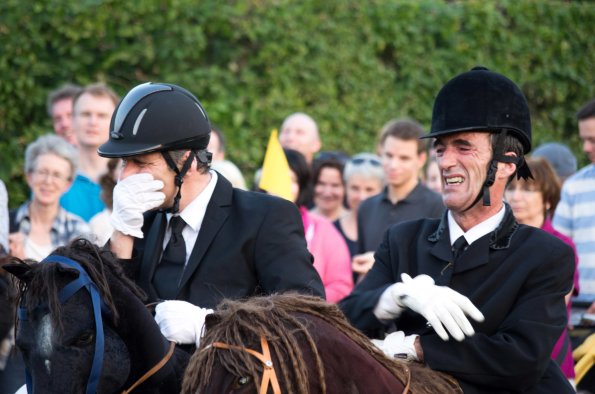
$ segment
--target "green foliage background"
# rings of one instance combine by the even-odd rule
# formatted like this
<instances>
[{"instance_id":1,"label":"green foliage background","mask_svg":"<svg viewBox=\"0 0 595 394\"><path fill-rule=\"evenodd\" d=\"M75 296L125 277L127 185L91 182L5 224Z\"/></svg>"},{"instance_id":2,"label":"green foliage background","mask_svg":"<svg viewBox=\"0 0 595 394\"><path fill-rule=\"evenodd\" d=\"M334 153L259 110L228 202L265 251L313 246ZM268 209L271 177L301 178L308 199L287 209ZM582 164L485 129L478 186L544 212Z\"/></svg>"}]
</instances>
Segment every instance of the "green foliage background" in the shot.
<instances>
[{"instance_id":1,"label":"green foliage background","mask_svg":"<svg viewBox=\"0 0 595 394\"><path fill-rule=\"evenodd\" d=\"M247 0L241 1L147 0L131 2L112 0L3 0L0 6L0 176L8 185L12 207L23 201L29 193L23 181L22 160L25 145L38 135L52 130L45 108L46 93L65 82L85 84L102 79L122 95L136 84L150 80L180 84L195 93L206 108L212 121L222 129L228 141L228 157L239 165L249 179L262 160L268 135L291 111L305 111L318 120L325 150L341 150L350 153L373 149L377 132L388 119L407 115L429 125L433 98L441 86L454 75L480 64L507 75L521 86L530 103L534 126L534 145L555 139L569 143L584 165L573 115L580 105L595 96L593 74L595 4L590 2L507 0L500 1L382 0L357 1L349 0Z\"/></svg>"}]
</instances>

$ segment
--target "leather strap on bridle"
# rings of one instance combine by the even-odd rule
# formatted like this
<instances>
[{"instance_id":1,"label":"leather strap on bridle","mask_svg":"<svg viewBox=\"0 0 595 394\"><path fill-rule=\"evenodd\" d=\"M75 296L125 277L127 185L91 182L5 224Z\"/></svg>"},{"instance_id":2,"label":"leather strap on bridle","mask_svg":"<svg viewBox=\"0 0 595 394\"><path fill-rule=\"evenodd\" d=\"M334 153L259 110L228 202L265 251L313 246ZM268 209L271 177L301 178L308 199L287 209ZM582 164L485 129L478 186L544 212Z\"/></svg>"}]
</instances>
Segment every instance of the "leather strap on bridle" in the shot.
<instances>
[{"instance_id":1,"label":"leather strap on bridle","mask_svg":"<svg viewBox=\"0 0 595 394\"><path fill-rule=\"evenodd\" d=\"M127 394L131 392L136 388L143 383L161 369L171 358L174 352L175 346L175 342L170 342L170 345L168 351L164 357L148 371L140 378L128 389L123 391L122 394Z\"/></svg>"},{"instance_id":2,"label":"leather strap on bridle","mask_svg":"<svg viewBox=\"0 0 595 394\"><path fill-rule=\"evenodd\" d=\"M214 342L210 345L215 348L224 349L232 349L244 351L252 355L263 363L263 374L259 394L266 394L269 384L271 384L274 394L281 394L281 390L271 358L268 343L265 337L261 335L261 340L262 354L252 349L220 342Z\"/></svg>"},{"instance_id":3,"label":"leather strap on bridle","mask_svg":"<svg viewBox=\"0 0 595 394\"><path fill-rule=\"evenodd\" d=\"M411 372L408 366L405 368L407 375L407 381L405 386L402 392L402 394L408 394L410 389L411 377Z\"/></svg>"}]
</instances>

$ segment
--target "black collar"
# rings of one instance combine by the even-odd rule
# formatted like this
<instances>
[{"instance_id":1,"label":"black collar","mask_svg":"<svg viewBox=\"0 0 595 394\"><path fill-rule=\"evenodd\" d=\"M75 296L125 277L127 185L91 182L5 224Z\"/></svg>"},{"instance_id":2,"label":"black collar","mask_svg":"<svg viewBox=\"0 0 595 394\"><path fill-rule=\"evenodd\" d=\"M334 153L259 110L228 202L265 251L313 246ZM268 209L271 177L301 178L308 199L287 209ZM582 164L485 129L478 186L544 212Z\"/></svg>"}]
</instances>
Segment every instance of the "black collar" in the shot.
<instances>
[{"instance_id":1,"label":"black collar","mask_svg":"<svg viewBox=\"0 0 595 394\"><path fill-rule=\"evenodd\" d=\"M503 220L495 230L490 233L490 238L489 247L496 250L501 249L505 249L509 247L513 235L519 226L515 219L510 207L505 201L505 212ZM440 239L445 231L448 232L448 217L447 219L448 210L446 210L443 215L435 232L434 232L427 237L428 241L435 243Z\"/></svg>"}]
</instances>

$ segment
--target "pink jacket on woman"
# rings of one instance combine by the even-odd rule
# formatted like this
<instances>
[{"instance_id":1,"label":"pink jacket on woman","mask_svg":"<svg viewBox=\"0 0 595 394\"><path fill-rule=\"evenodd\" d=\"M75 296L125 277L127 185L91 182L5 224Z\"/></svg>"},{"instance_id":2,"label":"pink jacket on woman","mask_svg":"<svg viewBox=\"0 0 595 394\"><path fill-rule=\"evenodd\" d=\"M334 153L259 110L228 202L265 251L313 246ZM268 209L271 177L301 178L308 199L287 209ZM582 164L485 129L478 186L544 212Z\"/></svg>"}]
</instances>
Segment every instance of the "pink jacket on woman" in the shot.
<instances>
[{"instance_id":1,"label":"pink jacket on woman","mask_svg":"<svg viewBox=\"0 0 595 394\"><path fill-rule=\"evenodd\" d=\"M349 252L344 240L332 223L324 217L311 213L305 207L300 207L308 249L314 257L314 266L321 278L325 289L327 302L336 303L342 299L350 293L354 286L351 268L351 260Z\"/></svg>"}]
</instances>

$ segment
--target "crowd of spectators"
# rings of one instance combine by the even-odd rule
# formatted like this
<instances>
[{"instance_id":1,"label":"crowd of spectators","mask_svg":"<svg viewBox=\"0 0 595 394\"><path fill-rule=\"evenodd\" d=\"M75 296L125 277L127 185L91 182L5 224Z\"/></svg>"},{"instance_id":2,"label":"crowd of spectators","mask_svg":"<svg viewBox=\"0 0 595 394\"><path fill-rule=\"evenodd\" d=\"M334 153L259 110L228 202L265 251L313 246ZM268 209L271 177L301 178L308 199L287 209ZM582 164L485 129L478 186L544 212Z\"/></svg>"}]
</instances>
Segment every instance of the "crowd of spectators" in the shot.
<instances>
[{"instance_id":1,"label":"crowd of spectators","mask_svg":"<svg viewBox=\"0 0 595 394\"><path fill-rule=\"evenodd\" d=\"M287 116L281 124L279 138L289 165L295 202L301 214L305 240L329 302L340 303L374 266L377 251L388 229L395 224L416 219L442 217L446 208L440 195L445 182L433 148L423 138L425 129L414 119L391 119L378 131L377 152L360 152L352 156L342 152L324 150L323 137L326 131L320 130L314 118L302 111ZM112 209L112 193L119 179L122 159L98 156L97 149L109 140L110 122L119 102L118 96L105 84L97 83L82 87L68 83L48 95L47 110L53 124L54 134L43 135L28 145L24 152L26 182L30 189L30 199L18 207L9 211L5 185L0 181L0 253L26 260L40 261L54 249L78 237L87 237L101 246L108 242L113 231L109 219ZM579 135L591 164L577 171L577 160L567 146L558 142L551 142L538 147L527 161L534 179L513 180L506 186L505 198L518 222L542 229L556 236L576 249L576 270L573 290L567 295L568 317L573 306L595 314L595 138L595 99L577 112ZM212 153L212 169L231 182L234 188L249 189L241 170L225 155L238 147L228 146L221 130L212 126L208 151ZM552 356L562 368L569 380L574 378L569 331L565 330L555 347Z\"/></svg>"}]
</instances>

